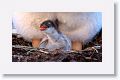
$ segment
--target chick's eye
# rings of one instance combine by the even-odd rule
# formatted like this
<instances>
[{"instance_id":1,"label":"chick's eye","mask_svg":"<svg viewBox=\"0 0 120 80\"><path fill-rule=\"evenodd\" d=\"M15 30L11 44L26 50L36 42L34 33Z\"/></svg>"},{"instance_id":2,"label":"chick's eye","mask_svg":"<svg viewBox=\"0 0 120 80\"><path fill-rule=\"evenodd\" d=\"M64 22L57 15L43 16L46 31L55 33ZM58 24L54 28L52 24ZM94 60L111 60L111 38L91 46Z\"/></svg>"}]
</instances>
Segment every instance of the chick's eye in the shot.
<instances>
[{"instance_id":1,"label":"chick's eye","mask_svg":"<svg viewBox=\"0 0 120 80\"><path fill-rule=\"evenodd\" d=\"M49 25L52 25L50 24L52 23L48 22Z\"/></svg>"}]
</instances>

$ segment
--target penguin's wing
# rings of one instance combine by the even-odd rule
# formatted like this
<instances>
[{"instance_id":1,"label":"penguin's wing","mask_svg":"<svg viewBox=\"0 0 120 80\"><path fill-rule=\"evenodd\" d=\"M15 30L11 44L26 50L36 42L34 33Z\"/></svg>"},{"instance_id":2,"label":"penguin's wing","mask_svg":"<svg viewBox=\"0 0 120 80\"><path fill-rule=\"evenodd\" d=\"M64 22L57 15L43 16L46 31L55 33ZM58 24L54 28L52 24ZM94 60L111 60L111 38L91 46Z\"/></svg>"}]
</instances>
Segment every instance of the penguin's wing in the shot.
<instances>
[{"instance_id":1,"label":"penguin's wing","mask_svg":"<svg viewBox=\"0 0 120 80\"><path fill-rule=\"evenodd\" d=\"M39 48L46 48L47 43L48 45L48 40L45 36L45 38L43 38L40 44Z\"/></svg>"},{"instance_id":2,"label":"penguin's wing","mask_svg":"<svg viewBox=\"0 0 120 80\"><path fill-rule=\"evenodd\" d=\"M60 44L61 48L63 48L65 50L70 50L71 48L71 41L66 35L62 34L60 35L62 35L62 39Z\"/></svg>"},{"instance_id":3,"label":"penguin's wing","mask_svg":"<svg viewBox=\"0 0 120 80\"><path fill-rule=\"evenodd\" d=\"M71 40L70 39L66 37L65 41L66 43L66 49L67 51L71 50Z\"/></svg>"}]
</instances>

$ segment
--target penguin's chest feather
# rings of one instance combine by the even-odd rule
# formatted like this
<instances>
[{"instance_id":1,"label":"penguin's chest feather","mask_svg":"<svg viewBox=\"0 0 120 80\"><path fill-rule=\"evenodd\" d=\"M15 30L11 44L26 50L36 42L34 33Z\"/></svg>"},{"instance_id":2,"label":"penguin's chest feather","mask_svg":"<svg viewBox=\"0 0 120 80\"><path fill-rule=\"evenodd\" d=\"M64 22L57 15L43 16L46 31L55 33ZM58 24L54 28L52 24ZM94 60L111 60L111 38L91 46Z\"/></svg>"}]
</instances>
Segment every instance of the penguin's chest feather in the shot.
<instances>
[{"instance_id":1,"label":"penguin's chest feather","mask_svg":"<svg viewBox=\"0 0 120 80\"><path fill-rule=\"evenodd\" d=\"M47 48L51 50L55 49L56 48L57 49L62 48L63 42L62 40L58 38L59 39L50 39L48 40L48 44L46 45L46 49Z\"/></svg>"},{"instance_id":2,"label":"penguin's chest feather","mask_svg":"<svg viewBox=\"0 0 120 80\"><path fill-rule=\"evenodd\" d=\"M63 37L59 37L56 39L54 39L50 37L45 37L47 38L44 38L40 45L40 48L45 48L51 50L53 50L63 48L65 43L64 42L62 38Z\"/></svg>"}]
</instances>

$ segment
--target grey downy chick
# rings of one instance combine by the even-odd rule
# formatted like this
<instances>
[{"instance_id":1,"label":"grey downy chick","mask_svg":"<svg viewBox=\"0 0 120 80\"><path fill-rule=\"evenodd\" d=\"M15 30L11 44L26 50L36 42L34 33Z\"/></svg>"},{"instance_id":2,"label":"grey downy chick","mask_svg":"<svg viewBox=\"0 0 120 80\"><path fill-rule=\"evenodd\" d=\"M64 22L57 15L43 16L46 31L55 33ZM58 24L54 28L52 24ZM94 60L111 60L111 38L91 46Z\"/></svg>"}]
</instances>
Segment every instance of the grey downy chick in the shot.
<instances>
[{"instance_id":1,"label":"grey downy chick","mask_svg":"<svg viewBox=\"0 0 120 80\"><path fill-rule=\"evenodd\" d=\"M58 30L58 27L56 23L50 20L48 20L44 21L40 26L40 29L45 36L42 40L40 44L40 48L45 48L50 50L51 51L55 50L56 49L61 49L67 51L69 51L71 48L71 40L65 35Z\"/></svg>"}]
</instances>

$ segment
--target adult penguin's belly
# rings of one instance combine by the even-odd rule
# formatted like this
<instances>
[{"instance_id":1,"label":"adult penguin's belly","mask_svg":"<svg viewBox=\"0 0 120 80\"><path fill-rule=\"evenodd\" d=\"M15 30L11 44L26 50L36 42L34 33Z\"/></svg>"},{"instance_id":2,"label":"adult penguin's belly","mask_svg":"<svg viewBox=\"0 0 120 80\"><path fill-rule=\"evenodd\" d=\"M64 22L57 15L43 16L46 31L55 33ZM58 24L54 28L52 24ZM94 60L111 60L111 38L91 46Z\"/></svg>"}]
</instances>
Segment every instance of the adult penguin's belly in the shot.
<instances>
[{"instance_id":1,"label":"adult penguin's belly","mask_svg":"<svg viewBox=\"0 0 120 80\"><path fill-rule=\"evenodd\" d=\"M102 17L101 13L97 12L99 13L95 12L79 12L75 13L77 12L73 12L69 13L66 12L62 13L58 13L57 16L59 23L60 23L59 26L60 31L67 35L67 36L73 40L78 40L84 43L85 43L91 40L100 30L102 26Z\"/></svg>"}]
</instances>

